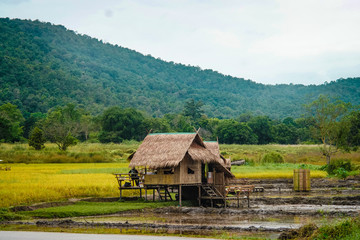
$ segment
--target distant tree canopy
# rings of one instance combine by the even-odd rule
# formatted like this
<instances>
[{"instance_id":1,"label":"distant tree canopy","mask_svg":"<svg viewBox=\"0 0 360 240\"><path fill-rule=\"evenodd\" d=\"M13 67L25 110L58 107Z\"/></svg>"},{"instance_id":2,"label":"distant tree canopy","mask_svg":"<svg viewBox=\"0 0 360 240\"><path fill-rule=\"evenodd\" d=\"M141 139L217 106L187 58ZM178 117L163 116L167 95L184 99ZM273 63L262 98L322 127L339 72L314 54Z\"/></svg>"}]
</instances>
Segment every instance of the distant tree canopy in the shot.
<instances>
[{"instance_id":1,"label":"distant tree canopy","mask_svg":"<svg viewBox=\"0 0 360 240\"><path fill-rule=\"evenodd\" d=\"M99 135L100 142L113 142L118 143L124 140L132 140L130 139L141 140L146 134L144 122L145 119L142 113L136 110L131 108L123 109L119 107L112 107L106 110L105 110L101 117L101 124L102 130Z\"/></svg>"},{"instance_id":2,"label":"distant tree canopy","mask_svg":"<svg viewBox=\"0 0 360 240\"><path fill-rule=\"evenodd\" d=\"M0 107L0 140L6 142L11 142L20 141L22 136L23 132L21 125L23 123L24 119L22 114L18 108L14 105L10 103L8 103L1 106Z\"/></svg>"},{"instance_id":3,"label":"distant tree canopy","mask_svg":"<svg viewBox=\"0 0 360 240\"><path fill-rule=\"evenodd\" d=\"M111 45L85 35L78 34L62 26L36 21L0 18L0 106L9 102L18 107L26 118L32 113L46 113L51 109L64 106L71 101L95 116L101 113L108 107L117 106L124 108L134 108L156 118L162 117L167 114L178 114L182 112L185 102L185 110L182 115L186 118L173 118L179 129L186 129L186 121L197 122L203 113L210 118L227 119L235 119L244 113L252 113L257 116L267 116L272 119L282 119L286 117L298 118L306 112L301 106L315 100L320 93L337 96L345 102L350 102L354 105L360 104L360 78L341 79L320 86L286 85L264 85L240 78L231 77L211 70L203 70L199 68L160 60L123 47ZM31 118L24 128L25 136L28 137L31 128ZM266 142L270 139L260 137L258 142Z\"/></svg>"}]
</instances>

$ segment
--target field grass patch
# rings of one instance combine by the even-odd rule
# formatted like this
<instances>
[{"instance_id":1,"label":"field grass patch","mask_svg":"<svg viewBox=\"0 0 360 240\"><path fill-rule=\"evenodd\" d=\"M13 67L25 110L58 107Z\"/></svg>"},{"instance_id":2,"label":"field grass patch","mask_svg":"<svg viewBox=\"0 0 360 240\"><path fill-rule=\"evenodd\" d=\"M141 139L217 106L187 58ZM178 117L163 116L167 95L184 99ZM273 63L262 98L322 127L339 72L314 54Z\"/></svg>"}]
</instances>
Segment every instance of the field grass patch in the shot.
<instances>
[{"instance_id":1,"label":"field grass patch","mask_svg":"<svg viewBox=\"0 0 360 240\"><path fill-rule=\"evenodd\" d=\"M174 201L170 202L150 202L140 201L118 202L85 202L81 201L71 205L64 206L39 209L33 211L29 211L21 212L19 213L28 216L38 218L63 218L68 217L87 216L100 215L111 214L125 211L136 210L147 208L155 208L173 206L177 206L179 203Z\"/></svg>"}]
</instances>

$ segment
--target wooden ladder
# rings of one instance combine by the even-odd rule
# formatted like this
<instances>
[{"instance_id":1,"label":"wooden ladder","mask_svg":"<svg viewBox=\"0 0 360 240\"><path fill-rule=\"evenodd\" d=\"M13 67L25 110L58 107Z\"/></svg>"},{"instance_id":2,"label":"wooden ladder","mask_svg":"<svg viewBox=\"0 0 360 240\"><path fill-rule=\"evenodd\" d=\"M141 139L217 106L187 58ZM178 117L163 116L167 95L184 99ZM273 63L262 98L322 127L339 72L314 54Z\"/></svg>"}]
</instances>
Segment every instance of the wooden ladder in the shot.
<instances>
[{"instance_id":1,"label":"wooden ladder","mask_svg":"<svg viewBox=\"0 0 360 240\"><path fill-rule=\"evenodd\" d=\"M203 190L205 191L208 196L213 197L223 197L219 192L210 185L202 185Z\"/></svg>"},{"instance_id":2,"label":"wooden ladder","mask_svg":"<svg viewBox=\"0 0 360 240\"><path fill-rule=\"evenodd\" d=\"M171 201L173 200L171 196L170 192L169 192L167 187L161 188L162 187L158 187L157 189L158 195L159 193L160 200L164 200L167 201L167 199L171 200Z\"/></svg>"}]
</instances>

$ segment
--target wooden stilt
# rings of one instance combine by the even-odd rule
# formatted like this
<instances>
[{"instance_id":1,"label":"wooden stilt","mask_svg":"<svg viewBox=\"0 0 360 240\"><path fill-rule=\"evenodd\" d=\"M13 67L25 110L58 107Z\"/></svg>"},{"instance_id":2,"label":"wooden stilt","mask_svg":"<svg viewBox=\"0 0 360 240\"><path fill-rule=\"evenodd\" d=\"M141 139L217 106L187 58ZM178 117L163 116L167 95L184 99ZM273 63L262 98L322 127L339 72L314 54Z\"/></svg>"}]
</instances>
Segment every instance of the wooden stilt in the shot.
<instances>
[{"instance_id":1,"label":"wooden stilt","mask_svg":"<svg viewBox=\"0 0 360 240\"><path fill-rule=\"evenodd\" d=\"M120 200L122 200L122 188L120 186Z\"/></svg>"},{"instance_id":2,"label":"wooden stilt","mask_svg":"<svg viewBox=\"0 0 360 240\"><path fill-rule=\"evenodd\" d=\"M198 189L198 198L199 208L201 205L201 187L199 184Z\"/></svg>"},{"instance_id":3,"label":"wooden stilt","mask_svg":"<svg viewBox=\"0 0 360 240\"><path fill-rule=\"evenodd\" d=\"M179 206L182 207L182 186L180 183L179 188Z\"/></svg>"},{"instance_id":4,"label":"wooden stilt","mask_svg":"<svg viewBox=\"0 0 360 240\"><path fill-rule=\"evenodd\" d=\"M145 187L145 201L147 201L147 187Z\"/></svg>"},{"instance_id":5,"label":"wooden stilt","mask_svg":"<svg viewBox=\"0 0 360 240\"><path fill-rule=\"evenodd\" d=\"M250 197L249 199L250 195L250 191L247 191L247 196L248 204L248 208L250 208Z\"/></svg>"},{"instance_id":6,"label":"wooden stilt","mask_svg":"<svg viewBox=\"0 0 360 240\"><path fill-rule=\"evenodd\" d=\"M238 192L237 194L237 205L239 209L240 207L240 196Z\"/></svg>"}]
</instances>

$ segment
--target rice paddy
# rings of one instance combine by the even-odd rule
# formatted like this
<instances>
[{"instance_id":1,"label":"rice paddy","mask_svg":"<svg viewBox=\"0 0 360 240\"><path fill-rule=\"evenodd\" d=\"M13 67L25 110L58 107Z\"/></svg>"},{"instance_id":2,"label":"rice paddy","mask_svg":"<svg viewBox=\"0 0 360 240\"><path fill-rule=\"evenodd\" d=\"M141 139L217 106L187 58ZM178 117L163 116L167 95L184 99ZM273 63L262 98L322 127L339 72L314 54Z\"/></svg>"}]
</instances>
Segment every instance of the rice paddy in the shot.
<instances>
[{"instance_id":1,"label":"rice paddy","mask_svg":"<svg viewBox=\"0 0 360 240\"><path fill-rule=\"evenodd\" d=\"M20 205L26 205L39 202L60 201L72 198L99 197L119 197L118 185L113 173L125 173L129 171L127 157L137 149L139 142L129 142L124 144L114 144L82 143L70 148L67 152L59 152L55 144L47 144L45 149L41 151L32 150L25 144L0 144L0 159L4 160L0 165L2 167L11 167L11 171L0 171L0 207L6 207ZM326 172L319 170L319 166L325 164L325 160L321 155L317 146L296 145L290 146L273 145L257 146L235 145L220 145L222 154L234 160L239 159L246 159L249 164L244 166L236 166L231 169L237 178L292 178L294 169L298 168L303 164L307 164L306 168L310 168L312 178L319 178L327 176ZM285 163L279 164L261 164L261 157L270 152L279 152L284 158ZM340 153L334 157L350 159L355 164L360 164L360 151L353 153ZM133 192L125 192L125 196L130 196ZM62 156L61 161L55 161L58 156Z\"/></svg>"},{"instance_id":2,"label":"rice paddy","mask_svg":"<svg viewBox=\"0 0 360 240\"><path fill-rule=\"evenodd\" d=\"M17 205L28 204L39 202L59 201L71 198L94 197L115 197L119 195L117 182L112 173L121 172L128 172L127 163L86 163L82 164L11 164L11 171L0 171L0 207L5 207ZM124 194L131 194L126 192Z\"/></svg>"}]
</instances>

